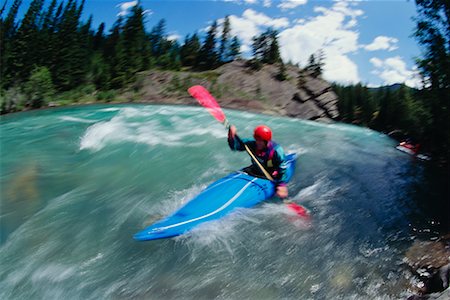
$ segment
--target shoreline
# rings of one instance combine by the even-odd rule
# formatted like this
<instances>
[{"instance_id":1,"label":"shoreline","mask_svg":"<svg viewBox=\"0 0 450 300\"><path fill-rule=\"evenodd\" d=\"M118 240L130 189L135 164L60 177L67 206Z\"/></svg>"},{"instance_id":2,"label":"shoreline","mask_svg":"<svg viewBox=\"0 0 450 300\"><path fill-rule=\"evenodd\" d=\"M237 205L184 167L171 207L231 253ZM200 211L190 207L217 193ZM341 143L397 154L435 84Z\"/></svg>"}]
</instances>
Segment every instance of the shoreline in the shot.
<instances>
[{"instance_id":1,"label":"shoreline","mask_svg":"<svg viewBox=\"0 0 450 300\"><path fill-rule=\"evenodd\" d=\"M446 265L436 265L428 269L430 276L429 278L422 278L416 270L423 268L427 268L427 265L422 265L421 258L429 253L435 253L436 246L440 246L445 235L450 233L444 230L439 234L440 238L435 241L421 238L420 235L416 235L415 242L411 246L408 253L404 253L409 255L409 266L417 278L421 279L427 289L423 290L418 290L418 294L423 295L428 295L427 291L433 290L432 286L432 281L437 279L441 269L446 270ZM181 106L196 107L201 108L201 106L195 104L196 102L189 103L190 98L183 98L179 99L167 99L170 101L163 101L164 99L145 101L124 101L77 103L73 103L66 105L47 106L36 109L30 109L3 114L0 118L1 121L8 121L9 116L14 117L19 113L50 112L57 110L61 110L75 108L95 106L114 106L137 105L154 105ZM288 118L323 123L319 121L303 119L296 117L287 116L274 111L271 115L253 108L231 108L226 105L221 106L226 109L242 112L249 112L269 116L286 117ZM436 260L441 259L445 259L447 254L443 253L433 256ZM397 140L385 133L379 132L393 140ZM363 128L368 128L362 126L341 122L344 124L352 125ZM337 121L332 120L333 123L342 123Z\"/></svg>"}]
</instances>

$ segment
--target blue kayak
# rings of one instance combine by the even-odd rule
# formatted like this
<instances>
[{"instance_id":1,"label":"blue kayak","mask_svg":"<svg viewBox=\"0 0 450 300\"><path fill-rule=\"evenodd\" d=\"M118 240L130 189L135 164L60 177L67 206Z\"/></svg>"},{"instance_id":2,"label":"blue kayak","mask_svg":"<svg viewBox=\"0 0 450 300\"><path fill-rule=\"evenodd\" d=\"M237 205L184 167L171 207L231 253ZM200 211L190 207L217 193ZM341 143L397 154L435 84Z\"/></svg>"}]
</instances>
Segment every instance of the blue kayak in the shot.
<instances>
[{"instance_id":1,"label":"blue kayak","mask_svg":"<svg viewBox=\"0 0 450 300\"><path fill-rule=\"evenodd\" d=\"M242 172L234 172L210 185L204 190L178 210L171 215L157 222L134 235L134 239L141 241L151 240L172 237L180 235L190 230L201 223L218 219L229 213L236 208L247 208L252 207L261 202L274 196L275 192L275 184L267 179L252 176ZM288 154L286 157L288 164L287 174L290 181L295 169L296 154Z\"/></svg>"}]
</instances>

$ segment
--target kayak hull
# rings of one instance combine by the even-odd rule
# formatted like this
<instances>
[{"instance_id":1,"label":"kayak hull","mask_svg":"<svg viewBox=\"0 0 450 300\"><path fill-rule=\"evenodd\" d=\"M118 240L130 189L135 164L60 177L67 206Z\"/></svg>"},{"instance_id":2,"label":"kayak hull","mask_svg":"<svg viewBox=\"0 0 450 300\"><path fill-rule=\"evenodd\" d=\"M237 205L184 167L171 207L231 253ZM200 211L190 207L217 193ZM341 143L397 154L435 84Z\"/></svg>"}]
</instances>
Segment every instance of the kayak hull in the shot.
<instances>
[{"instance_id":1,"label":"kayak hull","mask_svg":"<svg viewBox=\"0 0 450 300\"><path fill-rule=\"evenodd\" d=\"M399 145L396 148L396 149L408 154L412 155L421 160L423 160L428 161L432 159L428 156L423 154L418 154L416 153L412 150L406 147Z\"/></svg>"},{"instance_id":2,"label":"kayak hull","mask_svg":"<svg viewBox=\"0 0 450 300\"><path fill-rule=\"evenodd\" d=\"M250 208L261 202L274 196L275 192L275 184L267 179L251 176L242 172L234 172L221 179L217 180L175 212L167 217L155 223L134 235L135 240L143 241L173 237L180 235L188 231L202 223L219 219L237 208ZM287 174L289 180L292 176L295 169L296 154L289 154L287 158L288 165Z\"/></svg>"}]
</instances>

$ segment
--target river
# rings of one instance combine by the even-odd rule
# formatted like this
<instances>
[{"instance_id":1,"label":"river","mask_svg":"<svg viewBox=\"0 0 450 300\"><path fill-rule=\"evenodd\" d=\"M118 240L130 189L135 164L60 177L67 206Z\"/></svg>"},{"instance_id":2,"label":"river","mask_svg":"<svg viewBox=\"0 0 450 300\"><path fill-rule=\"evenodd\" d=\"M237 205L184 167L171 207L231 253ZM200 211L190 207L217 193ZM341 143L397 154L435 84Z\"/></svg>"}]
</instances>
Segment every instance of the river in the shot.
<instances>
[{"instance_id":1,"label":"river","mask_svg":"<svg viewBox=\"0 0 450 300\"><path fill-rule=\"evenodd\" d=\"M411 294L410 287L414 280L404 263L404 254L419 232L435 236L446 213L428 209L426 203L441 196L429 194L433 180L429 181L423 163L395 149L396 141L375 131L345 124L329 124L229 110L224 111L242 137L250 136L255 125L264 123L273 128L275 140L288 152L298 152L297 170L289 185L290 199L311 210L312 222L310 227L293 220L285 206L275 199L251 209L242 209L218 221L207 223L184 235L175 238L144 242L133 241L133 234L178 208L212 182L250 163L244 152L231 152L227 146L225 129L200 106L128 105L86 106L34 111L4 116L1 120L1 181L0 299L404 299Z\"/></svg>"}]
</instances>

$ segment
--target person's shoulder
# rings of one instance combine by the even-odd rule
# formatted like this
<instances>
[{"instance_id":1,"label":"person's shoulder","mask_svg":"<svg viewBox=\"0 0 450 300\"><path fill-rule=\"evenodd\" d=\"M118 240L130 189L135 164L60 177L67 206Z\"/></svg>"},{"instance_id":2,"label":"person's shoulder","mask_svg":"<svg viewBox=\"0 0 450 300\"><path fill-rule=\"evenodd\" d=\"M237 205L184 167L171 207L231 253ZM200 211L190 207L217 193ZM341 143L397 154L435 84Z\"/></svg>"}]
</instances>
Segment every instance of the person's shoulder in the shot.
<instances>
[{"instance_id":1,"label":"person's shoulder","mask_svg":"<svg viewBox=\"0 0 450 300\"><path fill-rule=\"evenodd\" d=\"M251 138L244 138L243 137L242 142L248 145L251 144L256 144L256 143L255 139Z\"/></svg>"},{"instance_id":2,"label":"person's shoulder","mask_svg":"<svg viewBox=\"0 0 450 300\"><path fill-rule=\"evenodd\" d=\"M281 149L282 150L283 149L281 145L274 141L272 141L272 147L277 150L277 149Z\"/></svg>"},{"instance_id":3,"label":"person's shoulder","mask_svg":"<svg viewBox=\"0 0 450 300\"><path fill-rule=\"evenodd\" d=\"M283 147L279 144L273 141L272 142L272 146L276 153L277 152L279 154L280 154L284 155L284 151Z\"/></svg>"}]
</instances>

